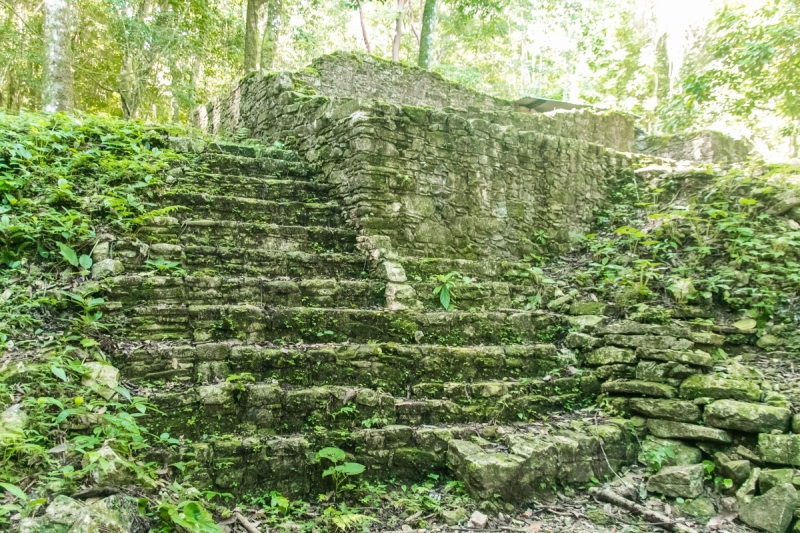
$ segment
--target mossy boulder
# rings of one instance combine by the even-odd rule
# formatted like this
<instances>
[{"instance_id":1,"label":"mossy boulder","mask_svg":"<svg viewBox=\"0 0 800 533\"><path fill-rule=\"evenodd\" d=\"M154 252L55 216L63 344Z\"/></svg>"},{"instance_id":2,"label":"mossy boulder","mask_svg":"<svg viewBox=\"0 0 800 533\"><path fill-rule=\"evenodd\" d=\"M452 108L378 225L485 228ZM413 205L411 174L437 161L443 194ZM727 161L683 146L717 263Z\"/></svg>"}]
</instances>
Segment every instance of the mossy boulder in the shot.
<instances>
[{"instance_id":1,"label":"mossy boulder","mask_svg":"<svg viewBox=\"0 0 800 533\"><path fill-rule=\"evenodd\" d=\"M789 409L732 400L719 400L706 406L703 415L704 422L709 426L751 433L768 433L774 430L783 432L788 429L791 413Z\"/></svg>"},{"instance_id":2,"label":"mossy boulder","mask_svg":"<svg viewBox=\"0 0 800 533\"><path fill-rule=\"evenodd\" d=\"M675 506L681 514L697 518L698 520L705 521L716 515L717 511L711 499L705 496L701 496L690 500L686 500L675 504Z\"/></svg>"}]
</instances>

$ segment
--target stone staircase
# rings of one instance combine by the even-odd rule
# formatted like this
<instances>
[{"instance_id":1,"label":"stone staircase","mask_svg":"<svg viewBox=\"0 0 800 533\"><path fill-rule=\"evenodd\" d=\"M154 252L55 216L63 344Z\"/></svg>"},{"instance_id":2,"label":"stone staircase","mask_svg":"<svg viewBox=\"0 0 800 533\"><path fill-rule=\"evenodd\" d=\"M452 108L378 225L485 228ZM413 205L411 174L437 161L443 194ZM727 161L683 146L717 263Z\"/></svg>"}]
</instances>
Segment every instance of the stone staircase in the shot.
<instances>
[{"instance_id":1,"label":"stone staircase","mask_svg":"<svg viewBox=\"0 0 800 533\"><path fill-rule=\"evenodd\" d=\"M364 479L418 482L435 473L459 480L485 511L498 511L611 479L669 447L674 452L646 490L667 494L660 486L689 475L691 484L672 495L695 494L703 481L702 457L713 459L719 470L743 488L756 481L729 473L738 464L796 464L796 437L788 434L789 404L760 373L734 357L754 358L756 332L692 319L707 316L708 309L674 308L658 323L622 319L613 304L573 300L578 291L543 279L542 273L524 261L407 256L396 253L378 237L356 230L322 178L293 151L212 144L169 173L157 199L161 206L181 206L144 224L134 239L103 242L94 249L95 264L115 264L100 282L116 348L115 364L128 388L154 405L144 420L151 432L180 438L178 448L154 448L150 455L176 477L191 480L193 486L245 496L276 490L293 498L330 490L314 453L334 445L365 466ZM435 292L434 276L458 271L454 310L444 311Z\"/></svg>"},{"instance_id":2,"label":"stone staircase","mask_svg":"<svg viewBox=\"0 0 800 533\"><path fill-rule=\"evenodd\" d=\"M569 317L525 309L529 298L544 290L530 274L530 265L521 262L395 257L394 263L378 260L363 246L311 168L286 149L257 154L237 145L212 145L189 166L171 170L158 200L161 205L186 207L147 222L134 239L103 243L96 248L93 259L118 261L124 271L103 280L106 320L113 322L118 348L115 362L124 380L159 409L146 416L150 430L184 438L187 444L175 453L152 452L159 461L192 465L182 473L198 485L239 494L269 490L301 495L326 488L313 454L324 446L339 446L367 467L367 478L422 480L431 472L470 476L454 455L448 464L448 453L507 453L512 434L521 442L559 429L539 422L549 414L565 417L564 432L553 441L574 451L547 475L547 492L558 483L585 482L635 460L633 435L613 425L575 425L571 411L592 403L601 386L591 371L578 369L574 357L559 348L571 327ZM455 270L474 281L456 290L457 311L443 311L429 278ZM398 270L407 299L389 310ZM610 463L597 454L605 440ZM572 464L583 461L595 465L588 469ZM578 458L576 449L595 451Z\"/></svg>"}]
</instances>

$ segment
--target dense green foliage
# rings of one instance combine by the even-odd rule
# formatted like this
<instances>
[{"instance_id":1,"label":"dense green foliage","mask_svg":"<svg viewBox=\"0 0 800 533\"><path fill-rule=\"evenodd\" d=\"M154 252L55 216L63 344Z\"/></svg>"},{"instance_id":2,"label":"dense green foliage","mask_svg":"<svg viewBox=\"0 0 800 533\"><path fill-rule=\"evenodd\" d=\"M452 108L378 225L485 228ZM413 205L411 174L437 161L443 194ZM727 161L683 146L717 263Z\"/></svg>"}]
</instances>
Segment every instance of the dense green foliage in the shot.
<instances>
[{"instance_id":1,"label":"dense green foliage","mask_svg":"<svg viewBox=\"0 0 800 533\"><path fill-rule=\"evenodd\" d=\"M591 288L602 298L617 302L623 309L649 303L690 305L726 309L735 317L753 319L760 327L771 321L794 323L800 303L796 297L800 288L800 228L794 221L771 214L775 206L796 194L791 177L799 173L797 168L778 166L767 168L755 167L722 172L709 169L707 174L694 172L664 180L656 186L642 187L632 182L618 191L614 207L601 214L598 220L598 233L583 237L583 248L588 254L588 263L580 265L571 277L578 285Z\"/></svg>"}]
</instances>

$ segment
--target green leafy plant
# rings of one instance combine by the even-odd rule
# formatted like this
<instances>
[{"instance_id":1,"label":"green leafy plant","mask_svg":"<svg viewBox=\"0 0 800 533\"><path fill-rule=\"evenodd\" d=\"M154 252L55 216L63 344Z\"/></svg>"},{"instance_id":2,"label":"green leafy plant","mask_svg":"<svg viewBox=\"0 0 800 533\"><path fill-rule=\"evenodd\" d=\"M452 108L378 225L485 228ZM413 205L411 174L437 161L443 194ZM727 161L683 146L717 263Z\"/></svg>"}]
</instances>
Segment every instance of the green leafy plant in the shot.
<instances>
[{"instance_id":1,"label":"green leafy plant","mask_svg":"<svg viewBox=\"0 0 800 533\"><path fill-rule=\"evenodd\" d=\"M439 296L440 305L444 309L448 311L454 310L454 303L455 297L454 290L461 284L471 283L471 279L461 275L458 271L454 271L441 275L434 275L431 279L437 284L432 293Z\"/></svg>"},{"instance_id":2,"label":"green leafy plant","mask_svg":"<svg viewBox=\"0 0 800 533\"><path fill-rule=\"evenodd\" d=\"M365 468L362 464L354 462L346 462L346 455L344 451L335 447L327 447L318 451L315 457L315 461L321 464L324 459L332 464L322 472L322 478L330 477L333 482L335 495L337 495L343 490L350 490L356 486L345 482L350 478L357 476L364 472Z\"/></svg>"},{"instance_id":3,"label":"green leafy plant","mask_svg":"<svg viewBox=\"0 0 800 533\"><path fill-rule=\"evenodd\" d=\"M641 453L641 456L646 466L653 472L658 472L666 461L675 457L674 450L669 446L659 446L661 447L646 450Z\"/></svg>"},{"instance_id":4,"label":"green leafy plant","mask_svg":"<svg viewBox=\"0 0 800 533\"><path fill-rule=\"evenodd\" d=\"M158 507L158 514L161 521L168 531L180 531L184 530L193 533L223 533L223 530L217 525L212 516L199 502L193 501L182 501L177 504L163 503Z\"/></svg>"},{"instance_id":5,"label":"green leafy plant","mask_svg":"<svg viewBox=\"0 0 800 533\"><path fill-rule=\"evenodd\" d=\"M159 257L154 260L147 260L145 263L145 267L149 269L151 273L156 273L160 275L185 275L185 271L180 268L180 262L176 261L166 261L163 257Z\"/></svg>"}]
</instances>

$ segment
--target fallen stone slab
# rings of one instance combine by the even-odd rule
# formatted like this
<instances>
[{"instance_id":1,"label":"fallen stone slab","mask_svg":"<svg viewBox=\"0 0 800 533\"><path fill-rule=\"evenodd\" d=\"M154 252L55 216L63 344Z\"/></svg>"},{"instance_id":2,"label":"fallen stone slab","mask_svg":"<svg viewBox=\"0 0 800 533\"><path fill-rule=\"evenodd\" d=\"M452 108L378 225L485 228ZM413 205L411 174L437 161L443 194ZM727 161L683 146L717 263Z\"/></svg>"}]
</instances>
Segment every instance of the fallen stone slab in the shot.
<instances>
[{"instance_id":1,"label":"fallen stone slab","mask_svg":"<svg viewBox=\"0 0 800 533\"><path fill-rule=\"evenodd\" d=\"M692 400L698 398L730 399L748 402L759 402L761 397L761 390L758 384L750 381L730 379L720 374L707 374L705 375L695 375L688 378L683 382L680 388L680 397Z\"/></svg>"},{"instance_id":2,"label":"fallen stone slab","mask_svg":"<svg viewBox=\"0 0 800 533\"><path fill-rule=\"evenodd\" d=\"M771 489L761 496L757 496L740 508L739 517L743 522L753 527L772 533L784 533L791 522L793 513L798 501L797 491L790 483L782 483Z\"/></svg>"},{"instance_id":3,"label":"fallen stone slab","mask_svg":"<svg viewBox=\"0 0 800 533\"><path fill-rule=\"evenodd\" d=\"M656 419L648 419L647 426L651 433L656 437L706 441L722 443L732 443L732 437L727 431L715 428L679 422Z\"/></svg>"},{"instance_id":4,"label":"fallen stone slab","mask_svg":"<svg viewBox=\"0 0 800 533\"><path fill-rule=\"evenodd\" d=\"M641 359L650 360L683 363L708 368L713 367L713 359L710 354L700 350L689 351L667 350L656 350L649 348L638 348L636 351L636 356Z\"/></svg>"},{"instance_id":5,"label":"fallen stone slab","mask_svg":"<svg viewBox=\"0 0 800 533\"><path fill-rule=\"evenodd\" d=\"M789 409L761 404L757 404L732 400L719 400L706 406L703 415L703 421L709 426L752 433L769 433L774 430L784 432L788 429L791 413Z\"/></svg>"},{"instance_id":6,"label":"fallen stone slab","mask_svg":"<svg viewBox=\"0 0 800 533\"><path fill-rule=\"evenodd\" d=\"M623 394L628 395L647 396L657 398L673 398L677 396L677 391L674 387L661 383L633 380L628 381L609 381L602 384L601 389L603 393L614 394Z\"/></svg>"},{"instance_id":7,"label":"fallen stone slab","mask_svg":"<svg viewBox=\"0 0 800 533\"><path fill-rule=\"evenodd\" d=\"M699 407L691 402L671 399L663 399L633 398L630 403L631 410L646 417L676 421L681 422L695 422L699 420L701 416L701 412Z\"/></svg>"},{"instance_id":8,"label":"fallen stone slab","mask_svg":"<svg viewBox=\"0 0 800 533\"><path fill-rule=\"evenodd\" d=\"M663 494L670 497L681 498L694 498L701 495L703 492L704 469L701 463L693 465L684 465L665 467L648 479L646 487L648 491Z\"/></svg>"}]
</instances>

